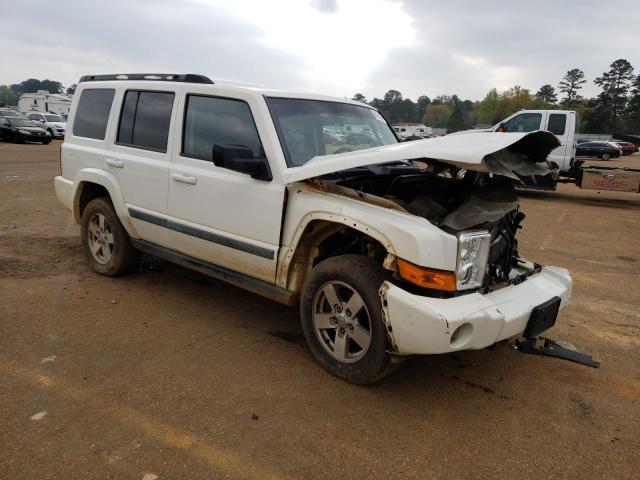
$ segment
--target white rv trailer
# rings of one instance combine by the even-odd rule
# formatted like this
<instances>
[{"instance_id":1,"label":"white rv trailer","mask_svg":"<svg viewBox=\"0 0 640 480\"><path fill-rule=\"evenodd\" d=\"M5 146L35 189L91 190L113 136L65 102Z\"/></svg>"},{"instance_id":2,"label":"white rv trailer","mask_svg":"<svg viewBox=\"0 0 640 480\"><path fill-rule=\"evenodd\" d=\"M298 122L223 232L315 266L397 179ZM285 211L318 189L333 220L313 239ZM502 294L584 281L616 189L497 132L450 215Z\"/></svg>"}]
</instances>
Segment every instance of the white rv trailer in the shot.
<instances>
[{"instance_id":1,"label":"white rv trailer","mask_svg":"<svg viewBox=\"0 0 640 480\"><path fill-rule=\"evenodd\" d=\"M57 94L51 94L46 90L38 90L37 93L25 93L20 96L18 103L19 111L25 114L32 112L53 113L60 115L68 115L72 98L69 96Z\"/></svg>"},{"instance_id":2,"label":"white rv trailer","mask_svg":"<svg viewBox=\"0 0 640 480\"><path fill-rule=\"evenodd\" d=\"M431 136L433 132L431 127L428 127L422 124L408 123L393 124L392 126L398 137L402 140L410 136L416 135L422 137L426 137Z\"/></svg>"}]
</instances>

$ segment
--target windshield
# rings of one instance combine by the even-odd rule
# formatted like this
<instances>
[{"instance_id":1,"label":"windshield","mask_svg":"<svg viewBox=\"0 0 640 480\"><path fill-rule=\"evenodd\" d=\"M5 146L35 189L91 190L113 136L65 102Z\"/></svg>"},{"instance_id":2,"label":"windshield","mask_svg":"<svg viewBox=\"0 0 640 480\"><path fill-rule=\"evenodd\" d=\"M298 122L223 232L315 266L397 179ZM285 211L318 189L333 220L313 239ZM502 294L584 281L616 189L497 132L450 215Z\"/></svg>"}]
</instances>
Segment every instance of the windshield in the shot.
<instances>
[{"instance_id":1,"label":"windshield","mask_svg":"<svg viewBox=\"0 0 640 480\"><path fill-rule=\"evenodd\" d=\"M47 122L65 122L65 121L61 116L57 115L45 115L45 118Z\"/></svg>"},{"instance_id":2,"label":"windshield","mask_svg":"<svg viewBox=\"0 0 640 480\"><path fill-rule=\"evenodd\" d=\"M293 167L302 165L312 158L318 156L341 153L397 143L396 137L383 117L375 110L365 107L344 103L313 100L278 98L267 98L267 102L285 153L288 166Z\"/></svg>"},{"instance_id":3,"label":"windshield","mask_svg":"<svg viewBox=\"0 0 640 480\"><path fill-rule=\"evenodd\" d=\"M32 127L37 126L31 121L24 118L16 117L10 117L12 118L8 118L12 126L21 127Z\"/></svg>"}]
</instances>

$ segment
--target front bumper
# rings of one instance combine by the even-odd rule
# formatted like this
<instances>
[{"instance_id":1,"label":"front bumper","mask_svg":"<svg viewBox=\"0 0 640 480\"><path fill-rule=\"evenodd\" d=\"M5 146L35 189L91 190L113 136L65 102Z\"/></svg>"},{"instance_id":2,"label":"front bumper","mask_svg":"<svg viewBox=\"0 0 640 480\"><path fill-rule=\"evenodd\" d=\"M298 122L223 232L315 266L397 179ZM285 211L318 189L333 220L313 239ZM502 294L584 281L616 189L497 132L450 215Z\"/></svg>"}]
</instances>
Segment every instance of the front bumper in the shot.
<instances>
[{"instance_id":1,"label":"front bumper","mask_svg":"<svg viewBox=\"0 0 640 480\"><path fill-rule=\"evenodd\" d=\"M381 288L385 321L391 339L397 353L405 355L414 354L437 354L463 350L482 349L502 340L521 335L524 331L533 308L556 296L561 298L560 310L570 303L573 282L568 270L557 267L543 267L539 273L530 276L523 283L508 286L486 294L474 293L446 299L427 297L412 294L386 281ZM454 335L459 326L463 328Z\"/></svg>"},{"instance_id":2,"label":"front bumper","mask_svg":"<svg viewBox=\"0 0 640 480\"><path fill-rule=\"evenodd\" d=\"M19 133L19 134L23 141L38 142L48 142L51 140L51 136L47 134L42 134L28 133L30 134Z\"/></svg>"}]
</instances>

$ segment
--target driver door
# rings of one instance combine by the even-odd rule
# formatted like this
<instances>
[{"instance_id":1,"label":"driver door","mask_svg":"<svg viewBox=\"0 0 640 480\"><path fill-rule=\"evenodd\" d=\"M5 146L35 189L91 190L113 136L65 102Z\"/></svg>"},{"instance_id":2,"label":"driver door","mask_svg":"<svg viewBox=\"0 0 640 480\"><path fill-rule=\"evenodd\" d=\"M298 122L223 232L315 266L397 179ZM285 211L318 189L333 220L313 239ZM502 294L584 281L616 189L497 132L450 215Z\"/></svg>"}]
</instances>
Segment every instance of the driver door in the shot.
<instances>
[{"instance_id":1,"label":"driver door","mask_svg":"<svg viewBox=\"0 0 640 480\"><path fill-rule=\"evenodd\" d=\"M182 95L179 109L182 125L175 129L183 135L174 149L169 175L168 225L173 249L206 262L270 282L275 282L276 268L284 201L285 189L279 182L254 179L250 175L214 165L212 151L214 144L244 146L252 150L254 156L264 156L263 146L250 106L251 98L245 99L211 95L211 88L199 94L196 86Z\"/></svg>"}]
</instances>

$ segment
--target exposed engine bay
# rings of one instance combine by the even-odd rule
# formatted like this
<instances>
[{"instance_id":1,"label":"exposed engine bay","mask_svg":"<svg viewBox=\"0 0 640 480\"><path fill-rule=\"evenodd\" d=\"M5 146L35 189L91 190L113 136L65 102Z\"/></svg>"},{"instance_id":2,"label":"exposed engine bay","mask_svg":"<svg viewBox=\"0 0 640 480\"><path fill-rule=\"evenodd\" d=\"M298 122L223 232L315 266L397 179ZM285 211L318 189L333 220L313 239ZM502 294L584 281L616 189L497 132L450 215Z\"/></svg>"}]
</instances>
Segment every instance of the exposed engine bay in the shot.
<instances>
[{"instance_id":1,"label":"exposed engine bay","mask_svg":"<svg viewBox=\"0 0 640 480\"><path fill-rule=\"evenodd\" d=\"M321 181L340 187L346 187L362 194L368 194L391 201L409 213L426 219L446 232L454 234L463 231L479 229L488 230L492 236L485 286L508 282L511 270L519 264L516 233L525 215L518 210L518 198L511 179L503 176L480 172L462 170L454 166L435 161L421 162L396 162L387 164L354 168L323 176Z\"/></svg>"}]
</instances>

